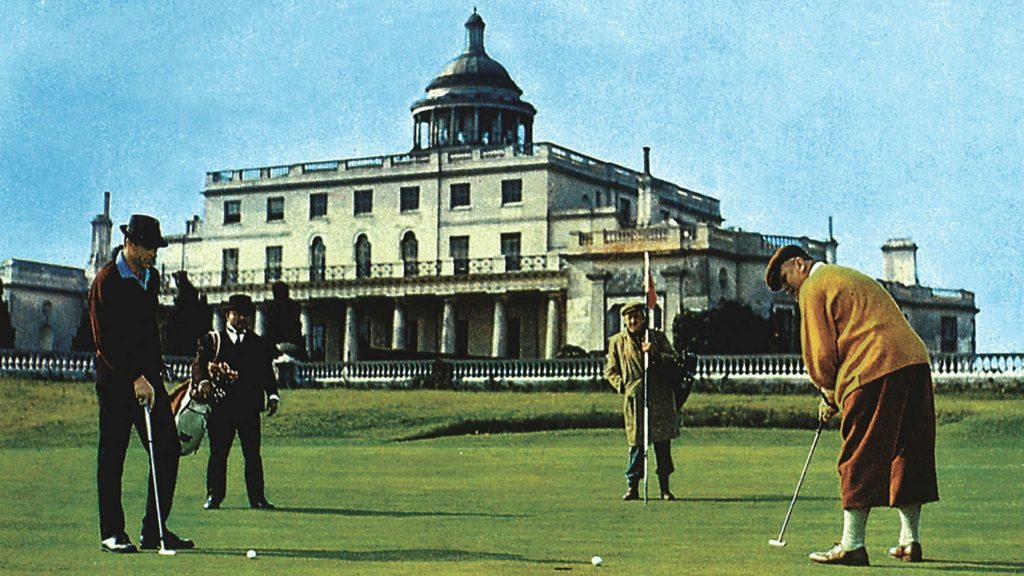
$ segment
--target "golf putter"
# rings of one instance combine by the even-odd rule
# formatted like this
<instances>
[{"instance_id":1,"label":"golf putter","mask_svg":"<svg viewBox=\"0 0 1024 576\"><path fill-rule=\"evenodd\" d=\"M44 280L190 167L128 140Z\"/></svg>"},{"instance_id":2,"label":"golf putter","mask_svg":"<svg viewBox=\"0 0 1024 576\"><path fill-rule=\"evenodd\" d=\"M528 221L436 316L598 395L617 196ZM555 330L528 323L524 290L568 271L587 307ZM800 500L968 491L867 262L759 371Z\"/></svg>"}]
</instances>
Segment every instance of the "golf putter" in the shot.
<instances>
[{"instance_id":1,"label":"golf putter","mask_svg":"<svg viewBox=\"0 0 1024 576\"><path fill-rule=\"evenodd\" d=\"M160 542L159 554L168 556L175 555L177 551L166 548L162 515L160 504L156 470L151 419L151 405L147 402L144 408L145 420L147 432L148 450L150 459L154 498L157 517Z\"/></svg>"},{"instance_id":2,"label":"golf putter","mask_svg":"<svg viewBox=\"0 0 1024 576\"><path fill-rule=\"evenodd\" d=\"M818 426L808 455L802 471L799 478L793 497L790 504L780 531L778 538L769 540L769 545L777 547L785 547L786 543L783 537L790 518L812 457L824 426L824 422L819 420Z\"/></svg>"}]
</instances>

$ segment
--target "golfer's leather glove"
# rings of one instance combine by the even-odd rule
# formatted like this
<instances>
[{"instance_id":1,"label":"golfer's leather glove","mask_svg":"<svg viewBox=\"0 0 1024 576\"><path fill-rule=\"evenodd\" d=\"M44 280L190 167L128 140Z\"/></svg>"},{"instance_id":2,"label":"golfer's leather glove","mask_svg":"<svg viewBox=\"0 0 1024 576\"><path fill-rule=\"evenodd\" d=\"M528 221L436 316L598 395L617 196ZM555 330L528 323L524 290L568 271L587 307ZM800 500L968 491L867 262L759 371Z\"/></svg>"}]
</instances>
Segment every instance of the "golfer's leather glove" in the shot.
<instances>
[{"instance_id":1,"label":"golfer's leather glove","mask_svg":"<svg viewBox=\"0 0 1024 576\"><path fill-rule=\"evenodd\" d=\"M818 411L819 422L826 423L838 412L838 407L835 405L829 402L823 397L822 397L819 404Z\"/></svg>"}]
</instances>

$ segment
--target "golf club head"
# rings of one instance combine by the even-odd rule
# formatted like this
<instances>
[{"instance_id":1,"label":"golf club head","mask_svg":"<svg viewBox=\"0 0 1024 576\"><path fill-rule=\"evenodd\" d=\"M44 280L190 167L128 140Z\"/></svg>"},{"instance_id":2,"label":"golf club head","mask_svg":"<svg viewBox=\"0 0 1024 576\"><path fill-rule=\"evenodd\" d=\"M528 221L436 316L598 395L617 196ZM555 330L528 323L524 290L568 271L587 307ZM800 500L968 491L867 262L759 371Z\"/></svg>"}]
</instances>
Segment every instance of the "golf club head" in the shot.
<instances>
[{"instance_id":1,"label":"golf club head","mask_svg":"<svg viewBox=\"0 0 1024 576\"><path fill-rule=\"evenodd\" d=\"M176 551L171 549L168 549L161 547L158 552L159 555L169 556L173 556L176 555Z\"/></svg>"},{"instance_id":2,"label":"golf club head","mask_svg":"<svg viewBox=\"0 0 1024 576\"><path fill-rule=\"evenodd\" d=\"M782 540L776 539L772 539L770 540L769 541L769 545L775 547L784 547L786 546L786 542Z\"/></svg>"}]
</instances>

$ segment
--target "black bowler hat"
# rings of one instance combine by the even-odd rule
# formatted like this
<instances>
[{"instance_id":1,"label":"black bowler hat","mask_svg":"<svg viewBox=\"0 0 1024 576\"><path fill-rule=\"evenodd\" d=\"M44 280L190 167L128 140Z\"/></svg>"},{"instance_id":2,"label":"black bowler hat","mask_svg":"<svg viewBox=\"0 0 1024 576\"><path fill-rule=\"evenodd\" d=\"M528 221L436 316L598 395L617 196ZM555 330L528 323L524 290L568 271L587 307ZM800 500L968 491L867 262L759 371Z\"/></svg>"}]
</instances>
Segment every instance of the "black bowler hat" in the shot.
<instances>
[{"instance_id":1,"label":"black bowler hat","mask_svg":"<svg viewBox=\"0 0 1024 576\"><path fill-rule=\"evenodd\" d=\"M162 248L168 246L168 242L163 238L161 234L159 221L152 216L140 214L133 214L128 224L120 226L121 231L135 244L139 245L146 248Z\"/></svg>"},{"instance_id":2,"label":"black bowler hat","mask_svg":"<svg viewBox=\"0 0 1024 576\"><path fill-rule=\"evenodd\" d=\"M252 316L255 312L255 306L252 300L248 295L242 294L234 294L229 297L228 301L224 303L222 307L225 312L232 311L236 311L245 314Z\"/></svg>"},{"instance_id":3,"label":"black bowler hat","mask_svg":"<svg viewBox=\"0 0 1024 576\"><path fill-rule=\"evenodd\" d=\"M771 291L779 291L782 287L781 279L779 276L780 269L783 263L793 258L799 257L805 260L811 260L811 258L805 250L799 246L795 245L786 245L777 249L770 259L766 268L765 281Z\"/></svg>"}]
</instances>

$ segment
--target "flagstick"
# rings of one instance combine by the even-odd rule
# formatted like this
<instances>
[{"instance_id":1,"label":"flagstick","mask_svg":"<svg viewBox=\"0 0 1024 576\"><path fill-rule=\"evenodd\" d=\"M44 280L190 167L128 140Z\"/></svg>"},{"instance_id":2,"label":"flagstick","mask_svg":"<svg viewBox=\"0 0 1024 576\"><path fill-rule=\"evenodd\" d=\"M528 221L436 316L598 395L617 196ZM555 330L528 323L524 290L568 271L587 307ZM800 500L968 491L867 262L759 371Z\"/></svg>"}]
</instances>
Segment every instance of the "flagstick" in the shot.
<instances>
[{"instance_id":1,"label":"flagstick","mask_svg":"<svg viewBox=\"0 0 1024 576\"><path fill-rule=\"evenodd\" d=\"M648 377L650 362L650 355L648 351L644 351L643 393L644 397L644 408L643 412L644 424L644 446L643 450L644 464L644 505L647 505L648 497L650 430L648 390ZM649 253L645 251L644 256L644 282L645 304L647 311L647 323L645 331L645 343L650 344L651 323L653 319L653 313L650 296L653 291L653 280L651 276L650 267Z\"/></svg>"}]
</instances>

